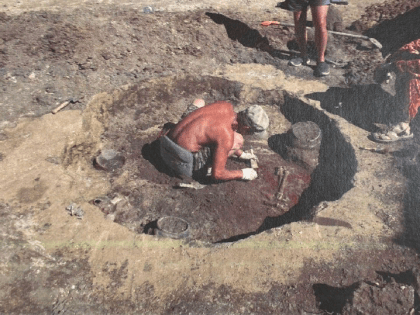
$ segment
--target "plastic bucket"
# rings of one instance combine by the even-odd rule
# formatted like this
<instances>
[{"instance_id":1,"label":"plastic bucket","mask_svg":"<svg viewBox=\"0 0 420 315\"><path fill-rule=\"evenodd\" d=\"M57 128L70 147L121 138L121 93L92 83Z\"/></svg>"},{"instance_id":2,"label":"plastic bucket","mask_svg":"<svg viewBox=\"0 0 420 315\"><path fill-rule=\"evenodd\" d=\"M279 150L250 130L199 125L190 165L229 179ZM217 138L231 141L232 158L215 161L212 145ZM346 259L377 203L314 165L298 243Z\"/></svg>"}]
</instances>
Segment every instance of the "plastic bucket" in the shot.
<instances>
[{"instance_id":1,"label":"plastic bucket","mask_svg":"<svg viewBox=\"0 0 420 315\"><path fill-rule=\"evenodd\" d=\"M183 219L178 217L170 216L160 218L157 222L157 226L156 235L177 239L187 238L189 235L189 223Z\"/></svg>"},{"instance_id":2,"label":"plastic bucket","mask_svg":"<svg viewBox=\"0 0 420 315\"><path fill-rule=\"evenodd\" d=\"M292 126L292 143L293 147L297 148L306 149L319 149L321 144L322 136L321 130L316 123L310 121L305 122L298 122Z\"/></svg>"}]
</instances>

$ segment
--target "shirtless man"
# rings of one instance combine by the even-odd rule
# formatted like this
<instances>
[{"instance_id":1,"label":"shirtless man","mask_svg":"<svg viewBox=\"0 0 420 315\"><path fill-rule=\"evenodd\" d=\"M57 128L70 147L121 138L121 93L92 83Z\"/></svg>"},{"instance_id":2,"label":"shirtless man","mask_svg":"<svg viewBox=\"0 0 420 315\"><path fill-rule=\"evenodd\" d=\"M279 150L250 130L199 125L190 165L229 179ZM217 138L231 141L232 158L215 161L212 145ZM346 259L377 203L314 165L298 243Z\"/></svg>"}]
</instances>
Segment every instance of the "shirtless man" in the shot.
<instances>
[{"instance_id":1,"label":"shirtless man","mask_svg":"<svg viewBox=\"0 0 420 315\"><path fill-rule=\"evenodd\" d=\"M192 177L196 174L204 174L199 171L211 167L211 177L216 180L232 180L236 179L251 180L257 178L257 172L251 168L245 168L241 170L226 170L226 163L229 156L235 155L241 159L257 158L252 154L241 150L243 143L242 135L253 134L264 138L269 122L268 116L260 106L254 105L239 113L234 112L232 104L222 101L200 107L186 116L165 135L160 138L162 159L176 174Z\"/></svg>"}]
</instances>

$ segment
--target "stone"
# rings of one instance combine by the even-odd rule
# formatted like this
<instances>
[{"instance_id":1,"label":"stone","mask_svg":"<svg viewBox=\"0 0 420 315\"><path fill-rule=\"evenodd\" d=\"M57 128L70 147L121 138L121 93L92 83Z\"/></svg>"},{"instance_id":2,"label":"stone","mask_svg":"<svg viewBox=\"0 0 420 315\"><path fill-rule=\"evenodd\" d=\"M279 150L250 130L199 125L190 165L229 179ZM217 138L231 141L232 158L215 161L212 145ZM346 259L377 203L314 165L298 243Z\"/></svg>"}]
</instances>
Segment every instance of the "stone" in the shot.
<instances>
[{"instance_id":1,"label":"stone","mask_svg":"<svg viewBox=\"0 0 420 315\"><path fill-rule=\"evenodd\" d=\"M333 6L330 6L327 16L327 30L328 30L340 31L336 29L338 28L343 29L343 19L340 10Z\"/></svg>"},{"instance_id":2,"label":"stone","mask_svg":"<svg viewBox=\"0 0 420 315\"><path fill-rule=\"evenodd\" d=\"M95 158L94 165L97 168L108 171L114 171L120 168L124 165L125 161L125 157L120 153L114 150L110 149L105 149L107 150L102 150L101 154L97 157Z\"/></svg>"}]
</instances>

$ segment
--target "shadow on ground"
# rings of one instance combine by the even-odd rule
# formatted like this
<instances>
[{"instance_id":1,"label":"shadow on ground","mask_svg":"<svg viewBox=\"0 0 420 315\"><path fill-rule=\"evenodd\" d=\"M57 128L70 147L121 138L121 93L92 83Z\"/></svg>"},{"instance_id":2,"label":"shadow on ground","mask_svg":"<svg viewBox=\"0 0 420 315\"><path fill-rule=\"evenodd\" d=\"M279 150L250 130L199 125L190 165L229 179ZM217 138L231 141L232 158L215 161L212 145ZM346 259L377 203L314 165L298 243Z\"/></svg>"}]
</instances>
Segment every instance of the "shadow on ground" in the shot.
<instances>
[{"instance_id":1,"label":"shadow on ground","mask_svg":"<svg viewBox=\"0 0 420 315\"><path fill-rule=\"evenodd\" d=\"M306 95L310 99L321 101L321 107L331 113L338 115L342 117L351 123L369 132L374 132L378 130L374 123L385 124L392 124L398 122L398 96L393 96L382 89L380 85L373 84L369 85L358 85L351 88L347 88L331 87L325 92ZM420 202L420 197L419 193L420 189L420 141L419 137L420 125L420 115L411 122L411 129L415 136L414 140L404 143L404 147L400 150L393 153L397 165L407 179L407 189L404 199L404 230L396 240L396 243L414 248L420 252L420 232L418 228L420 224L420 212L418 211Z\"/></svg>"},{"instance_id":2,"label":"shadow on ground","mask_svg":"<svg viewBox=\"0 0 420 315\"><path fill-rule=\"evenodd\" d=\"M404 218L404 230L395 240L397 244L408 246L415 249L420 253L420 231L418 227L420 226L420 211L419 213L420 196L419 192L420 188L420 141L418 138L418 134L415 133L414 143L408 145L402 150L394 153L397 163L397 164L404 175L407 179L407 190L404 197L404 208L403 212Z\"/></svg>"},{"instance_id":3,"label":"shadow on ground","mask_svg":"<svg viewBox=\"0 0 420 315\"><path fill-rule=\"evenodd\" d=\"M383 90L379 84L370 84L368 85L359 85L349 88L331 87L325 92L319 92L306 95L309 99L320 101L322 108L333 114L341 116L349 122L367 131L373 132L377 130L375 123L387 124L393 122L391 113L395 111L394 106L394 96Z\"/></svg>"},{"instance_id":4,"label":"shadow on ground","mask_svg":"<svg viewBox=\"0 0 420 315\"><path fill-rule=\"evenodd\" d=\"M353 187L352 180L356 172L357 164L353 149L341 133L335 124L329 117L300 100L295 96L285 92L284 103L280 109L287 119L294 124L301 121L312 121L318 124L322 132L323 140L321 144L319 160L319 164L312 174L311 185L301 196L299 203L283 215L276 217L270 217L266 218L258 230L259 232L286 224L302 220L310 220L314 217L313 208L322 201L331 201L338 200L342 195ZM274 135L269 140L269 146L280 155L284 154L284 150L275 144L281 142L285 135Z\"/></svg>"},{"instance_id":5,"label":"shadow on ground","mask_svg":"<svg viewBox=\"0 0 420 315\"><path fill-rule=\"evenodd\" d=\"M419 305L418 286L418 271L415 268L398 273L393 273L381 271L376 271L376 279L359 281L348 286L336 287L321 283L314 284L313 289L319 309L329 314L406 314L411 310L417 309ZM410 314L415 314L412 310Z\"/></svg>"},{"instance_id":6,"label":"shadow on ground","mask_svg":"<svg viewBox=\"0 0 420 315\"><path fill-rule=\"evenodd\" d=\"M235 236L222 242L229 242L236 241L272 228L279 227L286 224L303 220L312 220L314 216L314 207L323 201L331 201L338 200L342 195L353 187L352 181L357 169L357 163L352 146L347 142L335 124L329 117L300 100L294 95L286 92L284 95L284 104L279 104L280 110L290 122L295 123L303 121L312 121L318 124L322 132L323 139L320 150L319 164L312 174L310 187L304 191L300 198L299 203L284 214L276 217L267 217L256 231L252 233ZM272 135L268 140L269 147L286 159L286 148L290 139L287 134ZM323 225L340 225L349 228L352 226L346 222L335 220L324 220L316 223Z\"/></svg>"},{"instance_id":7,"label":"shadow on ground","mask_svg":"<svg viewBox=\"0 0 420 315\"><path fill-rule=\"evenodd\" d=\"M360 283L355 283L351 285L346 287L335 287L325 284L314 284L313 287L314 292L319 309L329 313L330 314L341 314L346 303L350 299L354 292L358 287Z\"/></svg>"},{"instance_id":8,"label":"shadow on ground","mask_svg":"<svg viewBox=\"0 0 420 315\"><path fill-rule=\"evenodd\" d=\"M206 15L210 17L215 23L224 25L228 36L232 41L237 41L245 47L254 48L267 52L273 57L286 60L290 59L293 54L288 51L275 49L271 47L268 38L261 35L258 30L252 28L243 22L229 18L221 14L217 13L213 13L207 12Z\"/></svg>"}]
</instances>

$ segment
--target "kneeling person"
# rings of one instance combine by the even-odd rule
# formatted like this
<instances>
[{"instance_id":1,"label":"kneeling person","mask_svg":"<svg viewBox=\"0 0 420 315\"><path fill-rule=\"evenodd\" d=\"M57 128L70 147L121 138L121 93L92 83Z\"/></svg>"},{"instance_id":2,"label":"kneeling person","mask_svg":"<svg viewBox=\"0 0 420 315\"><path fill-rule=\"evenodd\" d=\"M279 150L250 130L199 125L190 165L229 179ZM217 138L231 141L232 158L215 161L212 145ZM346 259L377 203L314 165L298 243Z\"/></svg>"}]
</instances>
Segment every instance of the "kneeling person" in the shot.
<instances>
[{"instance_id":1,"label":"kneeling person","mask_svg":"<svg viewBox=\"0 0 420 315\"><path fill-rule=\"evenodd\" d=\"M163 160L176 174L191 177L199 177L207 174L207 168L211 167L211 177L216 180L232 180L236 179L251 180L257 178L257 172L251 168L245 168L241 170L226 170L227 157L234 155L241 159L256 159L255 155L242 151L243 141L242 135L254 134L260 137L264 137L269 124L269 118L261 106L254 105L238 113L234 112L232 104L222 101L204 106L193 111L186 116L160 139L160 152Z\"/></svg>"}]
</instances>

